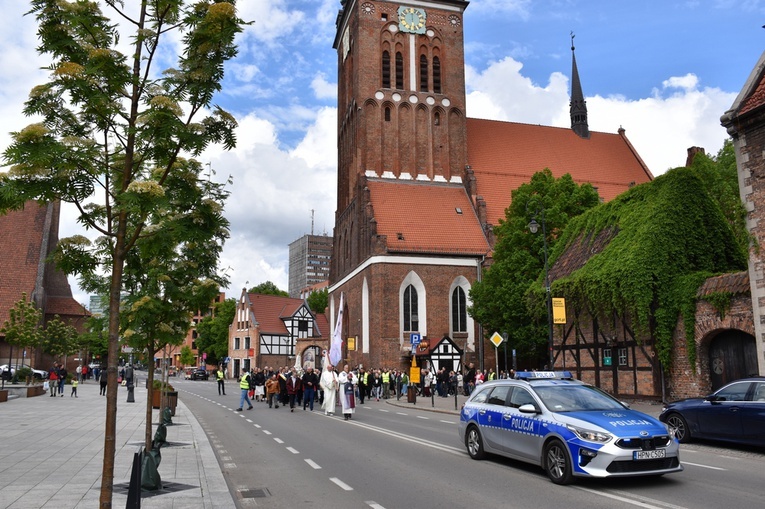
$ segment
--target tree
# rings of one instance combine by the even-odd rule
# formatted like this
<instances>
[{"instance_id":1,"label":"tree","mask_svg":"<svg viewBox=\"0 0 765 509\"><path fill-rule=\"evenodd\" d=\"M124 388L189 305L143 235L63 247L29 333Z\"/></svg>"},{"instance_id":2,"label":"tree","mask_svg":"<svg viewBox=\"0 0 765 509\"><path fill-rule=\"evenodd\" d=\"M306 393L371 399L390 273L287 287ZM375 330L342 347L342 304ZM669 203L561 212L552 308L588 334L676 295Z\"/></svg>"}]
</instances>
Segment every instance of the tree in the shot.
<instances>
[{"instance_id":1,"label":"tree","mask_svg":"<svg viewBox=\"0 0 765 509\"><path fill-rule=\"evenodd\" d=\"M13 363L12 355L13 347L23 348L29 346L37 346L40 341L41 335L40 326L42 318L42 314L32 302L27 300L27 294L22 292L22 298L15 303L13 307L9 309L9 317L0 329L0 333L4 334L4 339L11 346L8 364L10 367Z\"/></svg>"},{"instance_id":2,"label":"tree","mask_svg":"<svg viewBox=\"0 0 765 509\"><path fill-rule=\"evenodd\" d=\"M229 328L233 322L236 310L236 299L227 299L215 305L213 314L202 319L197 326L197 331L198 335L196 341L197 351L207 353L207 362L210 364L220 364L222 360L228 355L228 350Z\"/></svg>"},{"instance_id":3,"label":"tree","mask_svg":"<svg viewBox=\"0 0 765 509\"><path fill-rule=\"evenodd\" d=\"M187 345L183 345L181 349L180 358L180 362L182 366L186 366L193 365L195 361L195 357L193 352L191 348Z\"/></svg>"},{"instance_id":4,"label":"tree","mask_svg":"<svg viewBox=\"0 0 765 509\"><path fill-rule=\"evenodd\" d=\"M201 0L187 6L183 0L90 2L85 0L31 0L31 12L38 20L39 53L51 55L50 81L33 89L23 111L26 115L40 117L40 121L12 134L14 140L4 153L4 163L13 167L0 179L0 209L20 209L27 200L49 201L60 200L77 206L80 225L100 236L93 242L82 235L60 240L56 255L57 266L66 273L78 275L83 290L109 296L107 399L100 508L111 507L116 431L117 364L120 322L120 301L125 260L142 237L163 235L161 228L151 223L152 215L192 213L201 203L188 202L185 210L162 209L170 186L197 173L202 166L182 156L198 157L210 143L222 143L227 150L235 146L235 119L218 107L209 110L214 96L221 88L225 62L237 55L234 39L245 23L236 16L235 1ZM175 44L183 46L175 68L157 70L159 60L173 53ZM102 4L121 20L122 29L101 12ZM119 51L121 40L130 40L129 57Z\"/></svg>"},{"instance_id":5,"label":"tree","mask_svg":"<svg viewBox=\"0 0 765 509\"><path fill-rule=\"evenodd\" d=\"M56 358L70 355L76 352L82 343L82 337L73 326L64 323L57 314L53 319L48 322L41 337L41 345L44 351Z\"/></svg>"},{"instance_id":6,"label":"tree","mask_svg":"<svg viewBox=\"0 0 765 509\"><path fill-rule=\"evenodd\" d=\"M306 300L310 309L316 314L323 314L327 308L328 304L328 291L325 287L324 289L317 291L311 292Z\"/></svg>"},{"instance_id":7,"label":"tree","mask_svg":"<svg viewBox=\"0 0 765 509\"><path fill-rule=\"evenodd\" d=\"M490 333L495 331L508 333L508 340L503 345L517 349L524 361L540 365L546 363L547 328L546 309L538 310L530 309L526 294L532 284L544 279L544 242L541 231L534 235L527 229L531 219L544 211L548 248L551 254L559 235L570 219L599 204L598 192L589 184L577 185L568 173L556 180L548 168L533 175L530 182L511 192L512 199L504 218L495 229L496 240L493 264L484 273L481 281L474 283L470 292L472 303L469 313Z\"/></svg>"},{"instance_id":8,"label":"tree","mask_svg":"<svg viewBox=\"0 0 765 509\"><path fill-rule=\"evenodd\" d=\"M285 291L279 289L274 283L270 281L266 281L248 290L248 293L251 293L267 295L274 295L288 297L289 293Z\"/></svg>"}]
</instances>

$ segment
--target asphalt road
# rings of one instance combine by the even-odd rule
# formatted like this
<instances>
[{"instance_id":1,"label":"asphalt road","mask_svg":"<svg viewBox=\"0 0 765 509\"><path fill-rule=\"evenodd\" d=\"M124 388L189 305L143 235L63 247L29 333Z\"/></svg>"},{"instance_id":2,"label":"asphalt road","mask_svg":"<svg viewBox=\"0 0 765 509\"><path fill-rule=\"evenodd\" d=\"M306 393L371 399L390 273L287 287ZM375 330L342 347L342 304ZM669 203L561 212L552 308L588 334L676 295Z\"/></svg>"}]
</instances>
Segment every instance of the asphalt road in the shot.
<instances>
[{"instance_id":1,"label":"asphalt road","mask_svg":"<svg viewBox=\"0 0 765 509\"><path fill-rule=\"evenodd\" d=\"M252 411L236 412L240 394L233 381L227 381L227 396L218 396L215 381L174 381L181 398L206 430L238 507L299 508L418 508L557 507L590 509L626 507L677 509L760 507L765 493L762 470L765 453L700 443L681 446L681 459L686 471L657 478L586 480L565 487L553 485L538 467L500 458L476 462L470 459L456 434L458 416L393 406L381 401L359 405L352 421L344 421L342 416L325 416L317 404L313 413L297 408L293 414L287 408L271 409L259 402Z\"/></svg>"}]
</instances>

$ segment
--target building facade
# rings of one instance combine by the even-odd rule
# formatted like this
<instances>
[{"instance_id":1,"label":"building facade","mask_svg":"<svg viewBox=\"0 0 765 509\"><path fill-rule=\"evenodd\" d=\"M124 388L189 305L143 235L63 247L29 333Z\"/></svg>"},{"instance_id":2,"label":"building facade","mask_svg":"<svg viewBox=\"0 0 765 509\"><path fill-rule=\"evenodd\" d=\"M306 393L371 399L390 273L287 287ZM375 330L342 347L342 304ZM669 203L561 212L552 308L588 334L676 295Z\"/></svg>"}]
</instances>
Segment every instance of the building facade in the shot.
<instances>
[{"instance_id":1,"label":"building facade","mask_svg":"<svg viewBox=\"0 0 765 509\"><path fill-rule=\"evenodd\" d=\"M289 244L289 286L288 290L290 298L300 298L301 294L307 289L328 281L330 270L330 263L332 252L332 237L325 235L305 235Z\"/></svg>"},{"instance_id":2,"label":"building facade","mask_svg":"<svg viewBox=\"0 0 765 509\"><path fill-rule=\"evenodd\" d=\"M412 363L411 337L419 337L433 349L448 344L463 357L453 364L456 370L465 362L493 363L491 346L484 353L484 332L468 314L470 286L479 279L492 251L493 231L510 202L510 191L529 181L533 174L548 167L556 178L569 173L577 183L592 182L606 201L635 184L649 181L653 177L621 130L616 134L590 132L578 73L572 89L572 129L470 119L466 112L463 26L467 0L419 0L415 2L344 0L338 16L334 46L338 54L338 175L337 204L329 293L330 323L335 324L341 293L344 297L342 334L356 349L349 349L345 340L343 356L349 363L375 367L406 367ZM430 350L415 357L427 366L434 358Z\"/></svg>"}]
</instances>

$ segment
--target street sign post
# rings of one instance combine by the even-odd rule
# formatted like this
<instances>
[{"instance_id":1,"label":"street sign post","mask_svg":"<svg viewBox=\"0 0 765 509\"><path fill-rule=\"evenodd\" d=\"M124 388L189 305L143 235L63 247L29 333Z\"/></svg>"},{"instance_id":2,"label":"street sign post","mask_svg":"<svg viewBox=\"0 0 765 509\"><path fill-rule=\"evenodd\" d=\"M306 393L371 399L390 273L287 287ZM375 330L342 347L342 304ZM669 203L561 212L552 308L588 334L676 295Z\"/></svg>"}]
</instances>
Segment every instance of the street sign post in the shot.
<instances>
[{"instance_id":1,"label":"street sign post","mask_svg":"<svg viewBox=\"0 0 765 509\"><path fill-rule=\"evenodd\" d=\"M498 368L498 349L504 340L503 336L498 333L499 332L494 332L489 339L494 344L495 348L495 376L498 376L499 371Z\"/></svg>"}]
</instances>

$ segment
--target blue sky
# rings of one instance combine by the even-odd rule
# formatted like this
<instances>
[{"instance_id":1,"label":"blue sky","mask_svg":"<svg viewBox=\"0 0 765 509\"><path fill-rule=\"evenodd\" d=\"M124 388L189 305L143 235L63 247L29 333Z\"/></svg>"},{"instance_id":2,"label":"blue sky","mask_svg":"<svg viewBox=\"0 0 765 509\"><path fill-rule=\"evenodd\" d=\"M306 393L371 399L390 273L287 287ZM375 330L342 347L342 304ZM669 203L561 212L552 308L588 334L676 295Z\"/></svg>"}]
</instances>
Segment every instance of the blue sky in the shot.
<instances>
[{"instance_id":1,"label":"blue sky","mask_svg":"<svg viewBox=\"0 0 765 509\"><path fill-rule=\"evenodd\" d=\"M715 154L727 136L718 119L732 104L765 47L765 0L621 0L472 0L464 18L468 116L556 126L568 126L568 98L571 67L570 32L575 32L576 56L592 130L614 133L621 127L655 176L684 163L687 147L700 146ZM287 290L288 244L311 230L312 209L315 233L332 232L335 208L336 122L336 55L332 47L340 0L239 0L237 6L243 19L256 21L239 37L240 56L228 66L223 91L215 100L239 119L238 148L226 154L214 146L201 159L212 166L221 180L230 175L235 179L226 209L233 232L221 260L232 282L229 294L268 280ZM0 151L8 145L8 133L31 123L19 113L30 89L47 78L40 68L48 62L35 54L35 20L22 14L30 9L28 1L5 1L0 30L2 41L0 87ZM61 237L78 233L72 209L63 211ZM88 301L70 277L78 301ZM138 1L125 0L128 10Z\"/></svg>"}]
</instances>

